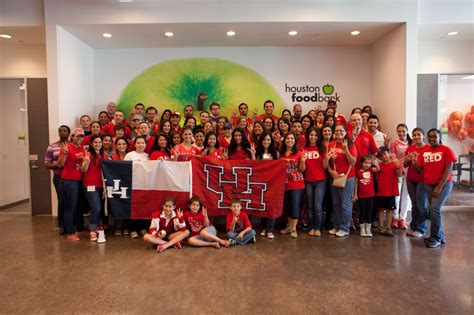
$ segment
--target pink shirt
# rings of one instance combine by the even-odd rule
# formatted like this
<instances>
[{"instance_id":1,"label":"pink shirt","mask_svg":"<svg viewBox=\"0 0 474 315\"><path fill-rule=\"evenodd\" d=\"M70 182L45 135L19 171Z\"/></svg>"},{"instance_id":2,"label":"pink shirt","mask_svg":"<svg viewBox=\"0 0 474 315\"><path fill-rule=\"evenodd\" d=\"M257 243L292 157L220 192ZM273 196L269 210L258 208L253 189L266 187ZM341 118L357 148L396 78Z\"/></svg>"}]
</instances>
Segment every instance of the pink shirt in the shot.
<instances>
[{"instance_id":1,"label":"pink shirt","mask_svg":"<svg viewBox=\"0 0 474 315\"><path fill-rule=\"evenodd\" d=\"M402 170L403 174L406 174L406 170L403 166L403 162L405 155L406 152L410 144L402 142L402 141L398 139L390 142L390 152L395 154L396 158L399 160L401 167L402 165Z\"/></svg>"}]
</instances>

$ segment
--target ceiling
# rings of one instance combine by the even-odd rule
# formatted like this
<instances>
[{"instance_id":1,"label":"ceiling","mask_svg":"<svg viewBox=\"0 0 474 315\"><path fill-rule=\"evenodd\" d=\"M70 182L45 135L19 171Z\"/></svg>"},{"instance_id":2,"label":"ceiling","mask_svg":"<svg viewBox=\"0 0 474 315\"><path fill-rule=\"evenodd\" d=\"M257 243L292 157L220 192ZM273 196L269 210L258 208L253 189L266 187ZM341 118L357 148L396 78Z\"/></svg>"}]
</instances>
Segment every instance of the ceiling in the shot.
<instances>
[{"instance_id":1,"label":"ceiling","mask_svg":"<svg viewBox=\"0 0 474 315\"><path fill-rule=\"evenodd\" d=\"M461 40L474 41L474 23L467 23L463 24L459 23L460 24L418 24L418 39L424 41L431 41L448 40L452 41ZM452 31L457 31L459 34L452 36L448 36L447 34Z\"/></svg>"},{"instance_id":2,"label":"ceiling","mask_svg":"<svg viewBox=\"0 0 474 315\"><path fill-rule=\"evenodd\" d=\"M13 37L9 39L0 38L0 45L5 44L20 44L41 45L45 45L45 32L44 27L0 27L0 34L7 34Z\"/></svg>"},{"instance_id":3,"label":"ceiling","mask_svg":"<svg viewBox=\"0 0 474 315\"><path fill-rule=\"evenodd\" d=\"M351 23L331 22L299 22L295 23L283 22L250 22L248 23L184 23L162 24L120 24L98 25L64 25L63 27L77 37L92 47L97 49L124 48L173 47L205 47L240 46L369 46L402 23L373 23L355 22ZM236 35L232 37L225 35L228 30L236 31ZM357 36L349 35L352 30L358 30L362 33ZM288 32L292 30L298 31L298 36L289 36ZM164 36L164 32L173 32L175 36L168 38ZM112 33L112 38L104 38L101 33Z\"/></svg>"}]
</instances>

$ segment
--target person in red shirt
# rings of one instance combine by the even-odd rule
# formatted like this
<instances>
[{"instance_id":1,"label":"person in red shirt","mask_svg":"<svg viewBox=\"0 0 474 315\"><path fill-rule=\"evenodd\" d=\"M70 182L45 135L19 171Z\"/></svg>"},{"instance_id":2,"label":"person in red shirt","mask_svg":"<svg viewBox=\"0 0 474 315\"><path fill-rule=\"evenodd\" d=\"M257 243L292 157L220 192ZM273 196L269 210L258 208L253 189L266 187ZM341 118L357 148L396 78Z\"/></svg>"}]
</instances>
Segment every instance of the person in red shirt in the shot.
<instances>
[{"instance_id":1,"label":"person in red shirt","mask_svg":"<svg viewBox=\"0 0 474 315\"><path fill-rule=\"evenodd\" d=\"M150 155L152 151L152 148L155 142L155 138L154 137L150 135L150 128L147 122L141 122L139 125L138 131L140 136L144 137L146 144L145 152ZM130 145L129 149L129 153L130 152L135 150L135 140L133 140Z\"/></svg>"},{"instance_id":2,"label":"person in red shirt","mask_svg":"<svg viewBox=\"0 0 474 315\"><path fill-rule=\"evenodd\" d=\"M325 171L328 166L328 161L327 157L324 157L324 148L320 139L318 130L314 127L309 127L307 134L307 140L304 149L307 153L306 166L306 170L304 174L305 186L308 208L308 226L309 230L308 235L320 237L321 235L323 208L323 203L326 187L326 175Z\"/></svg>"},{"instance_id":3,"label":"person in red shirt","mask_svg":"<svg viewBox=\"0 0 474 315\"><path fill-rule=\"evenodd\" d=\"M117 107L116 103L112 102L109 102L106 106L106 111L108 118L109 121L112 121L114 118L115 113L117 109Z\"/></svg>"},{"instance_id":4,"label":"person in red shirt","mask_svg":"<svg viewBox=\"0 0 474 315\"><path fill-rule=\"evenodd\" d=\"M97 121L93 121L90 126L91 134L84 137L82 142L81 145L86 148L88 147L90 139L93 135L99 135L101 134L101 130L100 123Z\"/></svg>"},{"instance_id":5,"label":"person in red shirt","mask_svg":"<svg viewBox=\"0 0 474 315\"><path fill-rule=\"evenodd\" d=\"M249 125L251 125L254 120L255 122L256 117L257 109L254 110L253 115L253 119L249 117L246 116L248 116L248 105L245 103L241 103L240 105L239 103L238 110L239 114L238 116L236 111L233 111L232 113L232 117L231 115L232 120L232 124L234 127L237 126L237 120L239 116L243 117L247 117L247 123Z\"/></svg>"},{"instance_id":6,"label":"person in red shirt","mask_svg":"<svg viewBox=\"0 0 474 315\"><path fill-rule=\"evenodd\" d=\"M327 110L331 109L332 110L334 111L334 115L333 116L335 120L335 124L342 124L346 126L347 126L347 122L345 118L342 114L338 113L337 112L337 103L336 101L331 99L331 100L328 101L327 106Z\"/></svg>"},{"instance_id":7,"label":"person in red shirt","mask_svg":"<svg viewBox=\"0 0 474 315\"><path fill-rule=\"evenodd\" d=\"M159 133L155 138L155 140L154 144L152 148L152 152L149 158L151 160L169 160L170 158L170 147L167 136L163 133Z\"/></svg>"},{"instance_id":8,"label":"person in red shirt","mask_svg":"<svg viewBox=\"0 0 474 315\"><path fill-rule=\"evenodd\" d=\"M379 223L379 234L393 237L393 232L391 228L392 220L392 210L395 209L395 196L399 196L398 179L402 174L399 161L396 157L389 154L390 150L387 146L382 146L378 154L379 159L383 162L379 164L380 171L377 174L376 208L378 209ZM386 215L385 226L384 225L384 211Z\"/></svg>"},{"instance_id":9,"label":"person in red shirt","mask_svg":"<svg viewBox=\"0 0 474 315\"><path fill-rule=\"evenodd\" d=\"M442 208L452 190L453 182L452 168L455 161L456 157L452 149L441 143L441 132L437 129L432 129L427 133L428 138L429 148L419 158L417 162L423 170L423 179L428 201L428 210L430 214L431 225L430 232L430 236L426 241L427 248L435 248L446 242L445 234L442 229Z\"/></svg>"},{"instance_id":10,"label":"person in red shirt","mask_svg":"<svg viewBox=\"0 0 474 315\"><path fill-rule=\"evenodd\" d=\"M346 126L342 124L336 124L334 134L334 141L330 142L326 150L326 155L330 162L328 170L332 178L331 185L331 193L336 221L333 229L329 230L329 234L341 237L349 235L349 226L352 216L352 197L354 192L355 172L353 167L356 163L357 153L357 148L348 137ZM347 177L344 187L338 187L334 186L334 180L344 176Z\"/></svg>"},{"instance_id":11,"label":"person in red shirt","mask_svg":"<svg viewBox=\"0 0 474 315\"><path fill-rule=\"evenodd\" d=\"M266 100L263 105L263 106L265 113L256 117L256 121L263 121L264 119L264 118L268 117L272 118L275 124L277 123L278 119L278 117L277 116L273 114L274 109L274 105L273 101L269 100ZM291 117L291 112L290 115Z\"/></svg>"},{"instance_id":12,"label":"person in red shirt","mask_svg":"<svg viewBox=\"0 0 474 315\"><path fill-rule=\"evenodd\" d=\"M101 132L101 133L105 131L103 130L107 124L111 123L110 122L108 113L105 111L101 111L98 116L98 120L100 124Z\"/></svg>"},{"instance_id":13,"label":"person in red shirt","mask_svg":"<svg viewBox=\"0 0 474 315\"><path fill-rule=\"evenodd\" d=\"M224 149L228 148L228 147L230 144L232 137L232 126L230 123L226 123L224 126L223 133L219 138L219 146Z\"/></svg>"},{"instance_id":14,"label":"person in red shirt","mask_svg":"<svg viewBox=\"0 0 474 315\"><path fill-rule=\"evenodd\" d=\"M304 172L306 168L305 163L307 156L307 152L298 151L296 141L296 137L294 133L290 132L285 135L280 152L280 159L284 159L286 162L286 177L284 199L284 208L288 215L288 226L284 229L280 231L283 234L290 234L292 238L296 238L297 234L296 227L300 216L301 204L301 199L303 195L305 186L304 179L302 172Z\"/></svg>"},{"instance_id":15,"label":"person in red shirt","mask_svg":"<svg viewBox=\"0 0 474 315\"><path fill-rule=\"evenodd\" d=\"M232 199L230 205L230 211L227 215L226 222L227 237L231 245L237 244L244 245L252 241L256 244L256 233L253 229L250 221L246 213L242 212L241 209L242 208L240 199Z\"/></svg>"},{"instance_id":16,"label":"person in red shirt","mask_svg":"<svg viewBox=\"0 0 474 315\"><path fill-rule=\"evenodd\" d=\"M98 226L101 214L104 208L103 199L103 183L100 162L101 157L100 152L102 145L102 141L100 135L93 135L90 140L90 147L85 155L81 166L81 170L84 174L83 181L83 185L86 198L90 206L91 210L89 226L90 231L89 236L91 241L97 241L97 226Z\"/></svg>"},{"instance_id":17,"label":"person in red shirt","mask_svg":"<svg viewBox=\"0 0 474 315\"><path fill-rule=\"evenodd\" d=\"M162 211L158 211L152 214L152 218L149 230L149 233L144 235L143 239L147 242L158 245L157 252L160 253L172 246L177 249L181 249L182 247L181 242L191 234L186 228L186 224L183 216L183 212L179 209L175 210L176 207L174 198L166 197L162 206Z\"/></svg>"},{"instance_id":18,"label":"person in red shirt","mask_svg":"<svg viewBox=\"0 0 474 315\"><path fill-rule=\"evenodd\" d=\"M182 130L182 129L179 124L180 122L180 117L181 117L179 112L173 112L171 115L170 120L171 126L171 130L177 132L181 132Z\"/></svg>"},{"instance_id":19,"label":"person in red shirt","mask_svg":"<svg viewBox=\"0 0 474 315\"><path fill-rule=\"evenodd\" d=\"M231 245L228 240L223 240L217 236L217 231L215 227L211 225L207 214L207 210L202 204L198 197L191 197L187 204L188 210L184 214L186 224L190 231L190 236L188 240L189 244L193 246L203 247L209 246L219 248L223 246L227 248Z\"/></svg>"},{"instance_id":20,"label":"person in red shirt","mask_svg":"<svg viewBox=\"0 0 474 315\"><path fill-rule=\"evenodd\" d=\"M373 160L371 155L366 155L361 157L360 162L361 167L356 170L356 178L354 199L358 201L359 211L360 235L363 237L372 237L371 229L371 225L373 213L375 192L374 183L374 172L378 172L380 169L376 159Z\"/></svg>"},{"instance_id":21,"label":"person in red shirt","mask_svg":"<svg viewBox=\"0 0 474 315\"><path fill-rule=\"evenodd\" d=\"M358 156L362 156L370 154L374 155L378 153L379 149L377 146L373 137L370 133L362 128L362 117L358 114L353 114L350 119L351 128L349 130L349 137L355 145L357 149ZM356 164L356 168L359 168L361 166L358 164Z\"/></svg>"},{"instance_id":22,"label":"person in red shirt","mask_svg":"<svg viewBox=\"0 0 474 315\"><path fill-rule=\"evenodd\" d=\"M112 135L114 134L114 126L119 123L124 123L124 115L122 111L118 110L114 112L114 119L108 124L103 128L104 132ZM130 130L127 126L126 128L126 137L129 138L130 136Z\"/></svg>"},{"instance_id":23,"label":"person in red shirt","mask_svg":"<svg viewBox=\"0 0 474 315\"><path fill-rule=\"evenodd\" d=\"M178 161L189 161L193 158L201 155L201 151L192 144L192 139L193 135L190 127L185 127L182 132L183 142L174 146L171 153L171 160Z\"/></svg>"},{"instance_id":24,"label":"person in red shirt","mask_svg":"<svg viewBox=\"0 0 474 315\"><path fill-rule=\"evenodd\" d=\"M291 130L292 132L295 136L297 140L295 141L297 142L296 145L298 150L303 150L306 145L306 137L303 131L302 123L299 121L294 121L291 126Z\"/></svg>"},{"instance_id":25,"label":"person in red shirt","mask_svg":"<svg viewBox=\"0 0 474 315\"><path fill-rule=\"evenodd\" d=\"M427 215L427 200L423 182L423 171L421 170L417 171L414 166L419 157L424 155L423 154L429 147L424 141L424 131L420 128L415 128L412 132L412 143L405 152L404 165L407 169L406 176L408 193L411 200L412 210L410 226L410 230L406 232L406 236L421 237L426 233L427 227L426 223Z\"/></svg>"},{"instance_id":26,"label":"person in red shirt","mask_svg":"<svg viewBox=\"0 0 474 315\"><path fill-rule=\"evenodd\" d=\"M124 160L125 157L127 153L128 146L128 142L123 138L119 138L115 140L115 144L116 150L111 156L112 160Z\"/></svg>"},{"instance_id":27,"label":"person in red shirt","mask_svg":"<svg viewBox=\"0 0 474 315\"><path fill-rule=\"evenodd\" d=\"M219 146L219 142L217 140L217 135L214 131L210 131L212 132L207 133L205 138L204 141L204 149L202 152L202 156L205 157L217 159L222 159L222 155L223 151Z\"/></svg>"},{"instance_id":28,"label":"person in red shirt","mask_svg":"<svg viewBox=\"0 0 474 315\"><path fill-rule=\"evenodd\" d=\"M81 145L84 135L84 131L80 128L75 128L71 135L71 142L68 144L61 144L61 149L57 163L58 167L63 167L63 171L61 175L61 186L64 197L65 207L64 219L65 223L65 230L68 235L67 238L70 241L76 241L81 240L74 231L74 219L76 216L78 209L76 209L79 202L80 194L80 190L82 190L82 179L83 175L81 171L81 166L85 153L84 149Z\"/></svg>"},{"instance_id":29,"label":"person in red shirt","mask_svg":"<svg viewBox=\"0 0 474 315\"><path fill-rule=\"evenodd\" d=\"M227 151L228 152L224 151L223 159L234 160L255 160L255 149L251 146L247 137L245 134L244 130L240 128L235 128L232 133L232 139Z\"/></svg>"}]
</instances>

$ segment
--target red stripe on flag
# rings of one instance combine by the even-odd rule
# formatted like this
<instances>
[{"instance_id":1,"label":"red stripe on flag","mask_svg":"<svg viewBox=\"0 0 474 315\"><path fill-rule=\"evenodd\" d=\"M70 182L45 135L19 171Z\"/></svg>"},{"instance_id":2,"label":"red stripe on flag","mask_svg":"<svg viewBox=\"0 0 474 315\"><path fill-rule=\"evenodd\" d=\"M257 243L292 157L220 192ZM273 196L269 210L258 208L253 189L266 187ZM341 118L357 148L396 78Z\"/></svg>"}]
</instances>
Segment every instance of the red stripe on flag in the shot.
<instances>
[{"instance_id":1,"label":"red stripe on flag","mask_svg":"<svg viewBox=\"0 0 474 315\"><path fill-rule=\"evenodd\" d=\"M157 211L161 211L164 199L167 197L171 197L175 199L176 203L176 209L180 208L184 211L186 209L187 201L189 198L189 192L184 192L161 190L132 190L131 207L131 219L151 219L153 213Z\"/></svg>"}]
</instances>

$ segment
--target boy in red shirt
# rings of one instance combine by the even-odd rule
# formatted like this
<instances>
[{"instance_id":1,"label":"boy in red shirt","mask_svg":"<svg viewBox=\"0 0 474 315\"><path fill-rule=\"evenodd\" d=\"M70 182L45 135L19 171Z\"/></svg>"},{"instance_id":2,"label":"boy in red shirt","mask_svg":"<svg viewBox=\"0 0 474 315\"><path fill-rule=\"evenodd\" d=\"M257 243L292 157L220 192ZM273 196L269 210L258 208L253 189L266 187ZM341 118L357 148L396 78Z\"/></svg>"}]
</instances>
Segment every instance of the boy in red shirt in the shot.
<instances>
[{"instance_id":1,"label":"boy in red shirt","mask_svg":"<svg viewBox=\"0 0 474 315\"><path fill-rule=\"evenodd\" d=\"M244 245L251 241L256 244L256 233L253 229L250 221L246 213L241 212L241 201L238 199L232 199L230 207L231 212L228 213L226 221L227 237L229 239L229 243L233 245L236 244Z\"/></svg>"},{"instance_id":2,"label":"boy in red shirt","mask_svg":"<svg viewBox=\"0 0 474 315\"><path fill-rule=\"evenodd\" d=\"M398 183L398 179L402 174L399 161L395 156L391 157L389 153L389 148L385 146L380 148L378 155L382 161L379 165L380 170L377 174L376 208L379 210L379 230L381 235L393 236L393 233L391 229L392 217L392 210L395 209L395 196L399 196ZM386 217L385 228L383 221L385 209L386 211Z\"/></svg>"}]
</instances>

